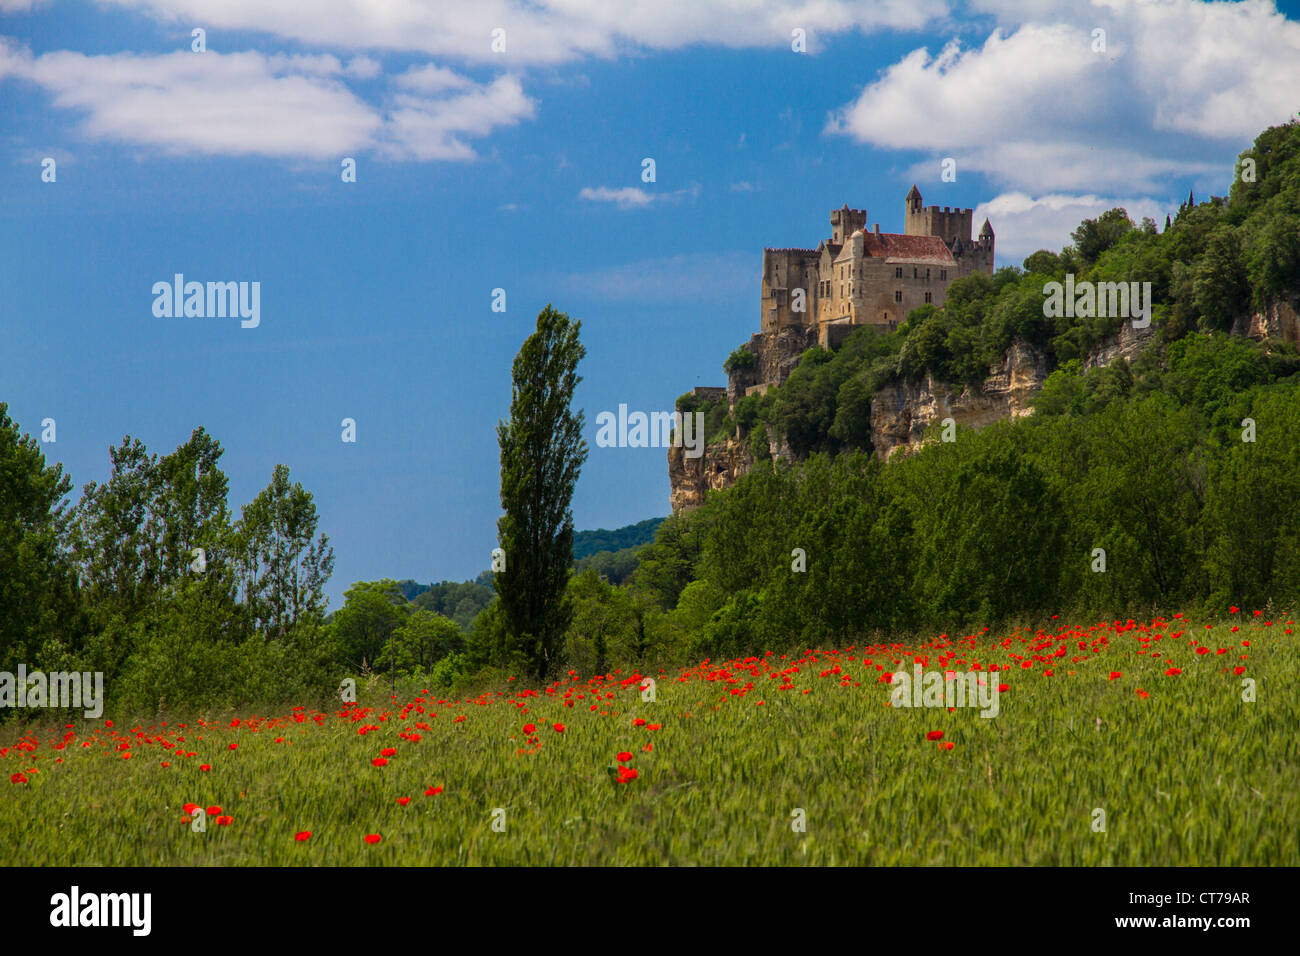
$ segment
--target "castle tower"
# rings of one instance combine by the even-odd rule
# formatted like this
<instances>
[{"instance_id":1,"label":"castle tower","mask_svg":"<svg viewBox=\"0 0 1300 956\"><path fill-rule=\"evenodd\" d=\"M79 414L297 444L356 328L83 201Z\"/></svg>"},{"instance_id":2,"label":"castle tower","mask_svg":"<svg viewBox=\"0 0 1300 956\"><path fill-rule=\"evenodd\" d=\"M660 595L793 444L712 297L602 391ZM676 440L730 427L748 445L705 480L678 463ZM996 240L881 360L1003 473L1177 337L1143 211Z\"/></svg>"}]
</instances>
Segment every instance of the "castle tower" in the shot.
<instances>
[{"instance_id":1,"label":"castle tower","mask_svg":"<svg viewBox=\"0 0 1300 956\"><path fill-rule=\"evenodd\" d=\"M922 196L914 183L905 198L905 209L904 232L908 235L926 235L928 225L924 219Z\"/></svg>"},{"instance_id":2,"label":"castle tower","mask_svg":"<svg viewBox=\"0 0 1300 956\"><path fill-rule=\"evenodd\" d=\"M854 231L865 228L867 217L867 210L850 209L845 203L840 210L831 210L830 219L832 230L832 236L831 240L833 244L843 244Z\"/></svg>"}]
</instances>

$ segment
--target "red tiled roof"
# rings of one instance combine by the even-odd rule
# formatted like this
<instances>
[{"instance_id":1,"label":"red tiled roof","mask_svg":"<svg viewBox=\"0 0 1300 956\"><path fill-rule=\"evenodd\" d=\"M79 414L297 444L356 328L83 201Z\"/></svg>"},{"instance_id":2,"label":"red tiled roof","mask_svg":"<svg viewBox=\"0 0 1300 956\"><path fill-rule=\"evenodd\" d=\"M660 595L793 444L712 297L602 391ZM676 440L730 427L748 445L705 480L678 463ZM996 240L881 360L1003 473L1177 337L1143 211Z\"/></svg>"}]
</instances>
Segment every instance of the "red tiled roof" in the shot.
<instances>
[{"instance_id":1,"label":"red tiled roof","mask_svg":"<svg viewBox=\"0 0 1300 956\"><path fill-rule=\"evenodd\" d=\"M922 236L869 232L863 231L865 254L872 257L954 262L950 250L939 236Z\"/></svg>"}]
</instances>

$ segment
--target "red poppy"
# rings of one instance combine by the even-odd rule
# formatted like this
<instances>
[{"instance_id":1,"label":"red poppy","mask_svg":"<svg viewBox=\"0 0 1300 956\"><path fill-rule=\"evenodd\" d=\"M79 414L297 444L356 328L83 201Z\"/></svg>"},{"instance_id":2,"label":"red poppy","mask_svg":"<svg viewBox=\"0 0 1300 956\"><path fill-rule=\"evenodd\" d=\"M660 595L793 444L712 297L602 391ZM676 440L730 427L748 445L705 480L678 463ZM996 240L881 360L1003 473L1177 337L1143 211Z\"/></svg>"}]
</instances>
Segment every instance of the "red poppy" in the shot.
<instances>
[{"instance_id":1,"label":"red poppy","mask_svg":"<svg viewBox=\"0 0 1300 956\"><path fill-rule=\"evenodd\" d=\"M943 736L943 731L939 730L927 732L926 739L930 741L935 741L940 740Z\"/></svg>"},{"instance_id":2,"label":"red poppy","mask_svg":"<svg viewBox=\"0 0 1300 956\"><path fill-rule=\"evenodd\" d=\"M236 743L233 743L229 744L228 749L232 751L236 750L238 748L238 744Z\"/></svg>"},{"instance_id":3,"label":"red poppy","mask_svg":"<svg viewBox=\"0 0 1300 956\"><path fill-rule=\"evenodd\" d=\"M386 757L396 756L396 748L385 748L381 750L381 756Z\"/></svg>"},{"instance_id":4,"label":"red poppy","mask_svg":"<svg viewBox=\"0 0 1300 956\"><path fill-rule=\"evenodd\" d=\"M364 837L365 842L372 845L377 844L381 841L382 837L378 834L369 834Z\"/></svg>"},{"instance_id":5,"label":"red poppy","mask_svg":"<svg viewBox=\"0 0 1300 956\"><path fill-rule=\"evenodd\" d=\"M631 722L634 727L646 726L646 721L641 718L636 718Z\"/></svg>"},{"instance_id":6,"label":"red poppy","mask_svg":"<svg viewBox=\"0 0 1300 956\"><path fill-rule=\"evenodd\" d=\"M1173 676L1180 675L1182 672L1180 668L1175 667L1171 667L1165 672L1166 676Z\"/></svg>"},{"instance_id":7,"label":"red poppy","mask_svg":"<svg viewBox=\"0 0 1300 956\"><path fill-rule=\"evenodd\" d=\"M1246 667L1242 666L1234 667L1233 673L1238 676L1244 673Z\"/></svg>"},{"instance_id":8,"label":"red poppy","mask_svg":"<svg viewBox=\"0 0 1300 956\"><path fill-rule=\"evenodd\" d=\"M312 835L310 831L302 831L295 834L295 840L298 842L304 842L310 839Z\"/></svg>"},{"instance_id":9,"label":"red poppy","mask_svg":"<svg viewBox=\"0 0 1300 956\"><path fill-rule=\"evenodd\" d=\"M210 764L202 764L199 768L200 771L205 772L210 770Z\"/></svg>"},{"instance_id":10,"label":"red poppy","mask_svg":"<svg viewBox=\"0 0 1300 956\"><path fill-rule=\"evenodd\" d=\"M554 731L558 733L564 733L565 729L564 725L560 723L554 723L553 726Z\"/></svg>"},{"instance_id":11,"label":"red poppy","mask_svg":"<svg viewBox=\"0 0 1300 956\"><path fill-rule=\"evenodd\" d=\"M950 741L940 742L939 747L944 750L952 750L954 747L954 743Z\"/></svg>"},{"instance_id":12,"label":"red poppy","mask_svg":"<svg viewBox=\"0 0 1300 956\"><path fill-rule=\"evenodd\" d=\"M214 822L219 826L228 826L233 822L233 818L227 814L223 816L218 816Z\"/></svg>"},{"instance_id":13,"label":"red poppy","mask_svg":"<svg viewBox=\"0 0 1300 956\"><path fill-rule=\"evenodd\" d=\"M207 814L211 816L218 816L222 814L222 808L219 806L211 806L206 808Z\"/></svg>"},{"instance_id":14,"label":"red poppy","mask_svg":"<svg viewBox=\"0 0 1300 956\"><path fill-rule=\"evenodd\" d=\"M428 788L425 792L425 796L431 796L439 794L444 790L442 786Z\"/></svg>"},{"instance_id":15,"label":"red poppy","mask_svg":"<svg viewBox=\"0 0 1300 956\"><path fill-rule=\"evenodd\" d=\"M398 797L397 800L398 804L404 807L409 804L411 797Z\"/></svg>"},{"instance_id":16,"label":"red poppy","mask_svg":"<svg viewBox=\"0 0 1300 956\"><path fill-rule=\"evenodd\" d=\"M382 757L372 758L372 765L376 767L382 767L388 765L388 760Z\"/></svg>"},{"instance_id":17,"label":"red poppy","mask_svg":"<svg viewBox=\"0 0 1300 956\"><path fill-rule=\"evenodd\" d=\"M632 754L629 752L620 752L617 756L617 760L624 763L632 759Z\"/></svg>"},{"instance_id":18,"label":"red poppy","mask_svg":"<svg viewBox=\"0 0 1300 956\"><path fill-rule=\"evenodd\" d=\"M656 731L661 728L662 724L647 724L647 729L651 731Z\"/></svg>"},{"instance_id":19,"label":"red poppy","mask_svg":"<svg viewBox=\"0 0 1300 956\"><path fill-rule=\"evenodd\" d=\"M1112 671L1109 675L1109 680L1114 680L1119 678L1123 675L1118 671Z\"/></svg>"},{"instance_id":20,"label":"red poppy","mask_svg":"<svg viewBox=\"0 0 1300 956\"><path fill-rule=\"evenodd\" d=\"M523 732L527 735L532 735L536 730L536 726L532 723L527 723L522 728Z\"/></svg>"}]
</instances>

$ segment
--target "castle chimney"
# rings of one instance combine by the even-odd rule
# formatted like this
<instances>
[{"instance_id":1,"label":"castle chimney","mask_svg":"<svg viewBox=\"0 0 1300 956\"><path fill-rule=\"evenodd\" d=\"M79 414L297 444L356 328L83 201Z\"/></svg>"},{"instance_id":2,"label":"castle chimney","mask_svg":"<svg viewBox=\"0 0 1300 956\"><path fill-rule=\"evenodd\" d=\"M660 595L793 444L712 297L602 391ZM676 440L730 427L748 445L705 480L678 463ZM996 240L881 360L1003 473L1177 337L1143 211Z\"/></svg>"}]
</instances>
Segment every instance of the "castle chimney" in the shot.
<instances>
[{"instance_id":1,"label":"castle chimney","mask_svg":"<svg viewBox=\"0 0 1300 956\"><path fill-rule=\"evenodd\" d=\"M874 224L874 234L878 236L880 233L880 227L878 222Z\"/></svg>"}]
</instances>

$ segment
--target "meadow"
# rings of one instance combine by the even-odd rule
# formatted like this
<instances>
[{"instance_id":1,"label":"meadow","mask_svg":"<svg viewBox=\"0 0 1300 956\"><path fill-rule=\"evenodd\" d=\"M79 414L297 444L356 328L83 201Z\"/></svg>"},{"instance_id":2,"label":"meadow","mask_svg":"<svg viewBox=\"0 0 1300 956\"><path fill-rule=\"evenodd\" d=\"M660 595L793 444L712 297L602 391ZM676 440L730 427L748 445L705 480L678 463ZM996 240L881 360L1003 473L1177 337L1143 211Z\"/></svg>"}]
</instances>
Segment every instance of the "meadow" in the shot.
<instances>
[{"instance_id":1,"label":"meadow","mask_svg":"<svg viewBox=\"0 0 1300 956\"><path fill-rule=\"evenodd\" d=\"M362 684L357 703L175 718L40 721L0 726L0 863L7 865L1067 865L1295 865L1300 862L1300 697L1295 690L1300 657L1292 619L1247 611L1210 623L1175 618L1054 626L701 663L680 671L620 672L589 679L574 674L534 689L521 677L467 699L447 699L424 688ZM984 719L977 707L891 707L891 675L917 663L929 671L980 671L1002 687L998 716ZM194 807L204 809L205 829L195 833Z\"/></svg>"}]
</instances>

